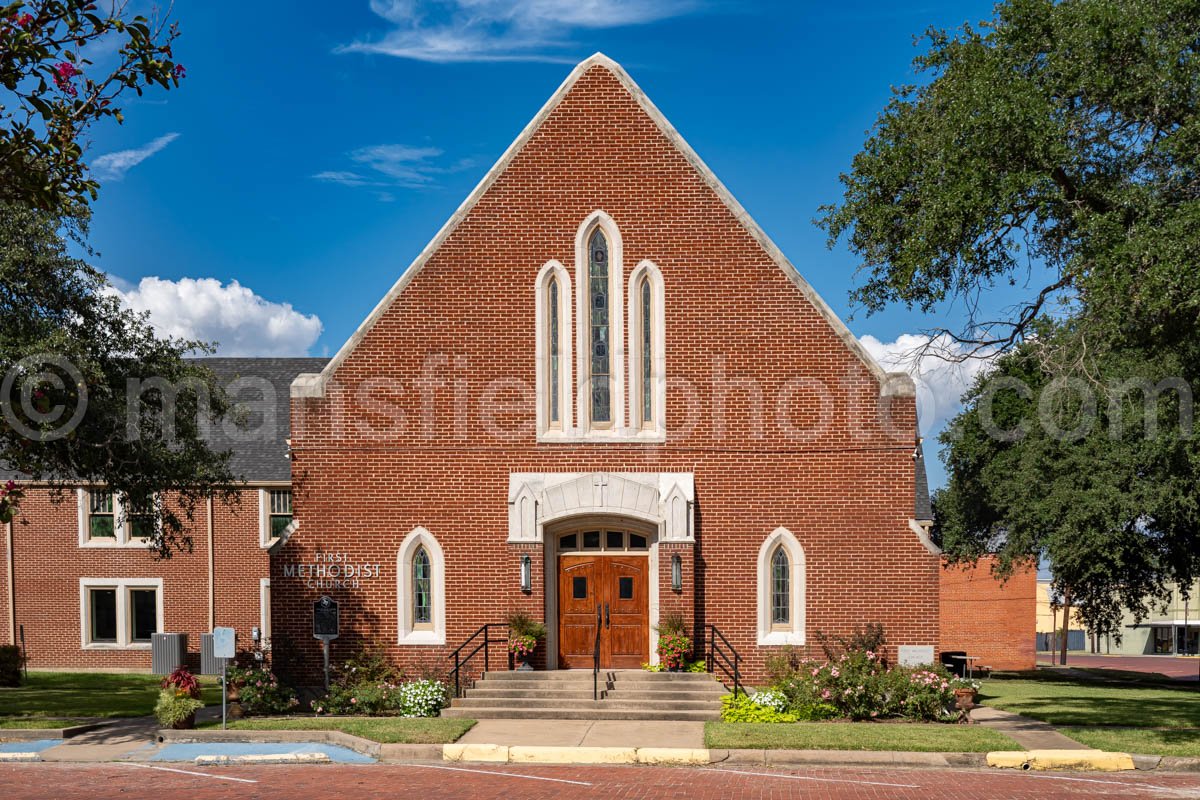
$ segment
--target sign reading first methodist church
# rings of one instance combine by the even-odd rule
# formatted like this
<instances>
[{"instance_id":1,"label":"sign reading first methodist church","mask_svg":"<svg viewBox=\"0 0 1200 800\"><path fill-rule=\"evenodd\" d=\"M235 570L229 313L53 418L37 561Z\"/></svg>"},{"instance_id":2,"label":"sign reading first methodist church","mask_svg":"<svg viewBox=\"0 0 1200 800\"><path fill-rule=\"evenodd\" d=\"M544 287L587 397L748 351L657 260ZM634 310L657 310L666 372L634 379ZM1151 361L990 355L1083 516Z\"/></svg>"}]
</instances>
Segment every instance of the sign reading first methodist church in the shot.
<instances>
[{"instance_id":1,"label":"sign reading first methodist church","mask_svg":"<svg viewBox=\"0 0 1200 800\"><path fill-rule=\"evenodd\" d=\"M302 580L306 588L315 589L356 589L361 587L363 581L380 577L382 567L377 563L354 562L348 553L332 552L317 552L310 563L286 563L282 565L283 578L292 578Z\"/></svg>"}]
</instances>

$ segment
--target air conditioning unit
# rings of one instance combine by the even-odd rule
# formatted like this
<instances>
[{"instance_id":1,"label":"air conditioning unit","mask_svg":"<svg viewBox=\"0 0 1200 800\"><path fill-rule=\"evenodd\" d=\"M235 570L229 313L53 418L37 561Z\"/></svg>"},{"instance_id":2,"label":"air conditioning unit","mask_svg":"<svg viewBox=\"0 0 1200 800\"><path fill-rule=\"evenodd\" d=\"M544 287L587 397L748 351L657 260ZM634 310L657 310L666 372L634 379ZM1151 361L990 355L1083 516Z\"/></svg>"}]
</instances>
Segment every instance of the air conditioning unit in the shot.
<instances>
[{"instance_id":1,"label":"air conditioning unit","mask_svg":"<svg viewBox=\"0 0 1200 800\"><path fill-rule=\"evenodd\" d=\"M168 675L178 667L186 665L187 649L187 633L152 633L151 638L152 673L162 675Z\"/></svg>"}]
</instances>

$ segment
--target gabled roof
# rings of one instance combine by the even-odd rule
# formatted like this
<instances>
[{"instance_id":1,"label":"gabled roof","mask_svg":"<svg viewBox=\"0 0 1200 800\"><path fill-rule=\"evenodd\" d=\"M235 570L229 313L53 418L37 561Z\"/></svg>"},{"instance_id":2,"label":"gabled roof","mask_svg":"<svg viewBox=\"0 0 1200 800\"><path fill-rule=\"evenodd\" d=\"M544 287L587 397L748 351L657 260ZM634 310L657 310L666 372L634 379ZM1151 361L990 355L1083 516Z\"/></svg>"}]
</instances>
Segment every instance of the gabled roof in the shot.
<instances>
[{"instance_id":1,"label":"gabled roof","mask_svg":"<svg viewBox=\"0 0 1200 800\"><path fill-rule=\"evenodd\" d=\"M576 66L569 75L407 269L320 373L301 375L292 383L292 397L321 397L334 373L387 310L393 301L415 277L426 263L469 213L582 76L595 66L604 67L626 88L642 109L724 203L728 209L808 300L838 336L879 382L881 395L915 395L915 386L906 373L886 373L780 250L619 64L601 53L596 53Z\"/></svg>"}]
</instances>

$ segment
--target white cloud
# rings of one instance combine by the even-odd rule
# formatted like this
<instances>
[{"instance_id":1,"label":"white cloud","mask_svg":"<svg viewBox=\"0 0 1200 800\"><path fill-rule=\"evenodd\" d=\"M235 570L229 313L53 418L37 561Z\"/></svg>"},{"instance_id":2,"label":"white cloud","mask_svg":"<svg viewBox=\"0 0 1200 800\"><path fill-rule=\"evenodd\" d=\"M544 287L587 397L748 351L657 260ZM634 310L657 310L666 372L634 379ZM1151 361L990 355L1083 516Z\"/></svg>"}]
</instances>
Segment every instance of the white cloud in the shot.
<instances>
[{"instance_id":1,"label":"white cloud","mask_svg":"<svg viewBox=\"0 0 1200 800\"><path fill-rule=\"evenodd\" d=\"M694 0L371 0L370 9L394 27L379 38L358 41L339 47L336 52L366 52L439 63L478 61L536 61L569 62L577 60L561 55L561 49L569 44L572 29L607 28L643 24L684 14L694 9L697 4Z\"/></svg>"},{"instance_id":2,"label":"white cloud","mask_svg":"<svg viewBox=\"0 0 1200 800\"><path fill-rule=\"evenodd\" d=\"M322 324L316 315L303 315L289 304L268 301L234 280L226 285L215 279L184 278L174 281L146 276L136 286L123 289L115 285L108 290L134 310L149 313L150 322L160 335L217 343L217 354L228 356L305 356L322 331Z\"/></svg>"},{"instance_id":3,"label":"white cloud","mask_svg":"<svg viewBox=\"0 0 1200 800\"><path fill-rule=\"evenodd\" d=\"M978 357L962 360L952 359L966 355L967 349L944 334L934 337L921 334L902 334L895 341L885 343L870 335L860 337L861 344L886 371L907 373L912 376L917 388L917 404L921 433L924 437L937 430L961 409L961 396L973 383L976 377L990 368L990 358Z\"/></svg>"},{"instance_id":4,"label":"white cloud","mask_svg":"<svg viewBox=\"0 0 1200 800\"><path fill-rule=\"evenodd\" d=\"M179 137L180 133L172 132L159 137L140 148L118 151L101 155L92 162L91 167L98 177L109 180L121 180L127 171L162 150L173 141Z\"/></svg>"},{"instance_id":5,"label":"white cloud","mask_svg":"<svg viewBox=\"0 0 1200 800\"><path fill-rule=\"evenodd\" d=\"M395 197L386 189L397 188L422 188L434 185L438 176L457 172L475 166L472 159L461 159L450 164L439 163L438 158L444 154L441 149L433 147L417 147L401 144L382 144L358 148L345 155L356 169L325 170L310 176L316 180L351 187L373 187L377 189L376 195L382 202L391 202Z\"/></svg>"}]
</instances>

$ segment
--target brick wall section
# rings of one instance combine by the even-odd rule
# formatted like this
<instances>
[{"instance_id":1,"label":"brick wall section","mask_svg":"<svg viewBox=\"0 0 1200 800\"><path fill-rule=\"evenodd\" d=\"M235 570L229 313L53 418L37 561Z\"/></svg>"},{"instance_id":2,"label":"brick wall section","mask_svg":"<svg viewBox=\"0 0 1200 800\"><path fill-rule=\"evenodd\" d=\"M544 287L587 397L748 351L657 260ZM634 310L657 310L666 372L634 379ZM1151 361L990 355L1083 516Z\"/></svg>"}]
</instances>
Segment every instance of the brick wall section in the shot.
<instances>
[{"instance_id":1,"label":"brick wall section","mask_svg":"<svg viewBox=\"0 0 1200 800\"><path fill-rule=\"evenodd\" d=\"M939 592L941 649L947 651L964 651L979 658L979 664L1002 670L1035 668L1036 568L1032 567L1018 570L1004 583L992 575L993 560L985 558L973 566L946 565L941 571Z\"/></svg>"},{"instance_id":2,"label":"brick wall section","mask_svg":"<svg viewBox=\"0 0 1200 800\"><path fill-rule=\"evenodd\" d=\"M24 625L30 667L40 668L149 670L150 649L85 649L81 647L80 578L163 578L164 632L187 632L190 651L198 654L201 634L208 631L208 557L205 507L202 503L189 527L194 550L161 560L145 549L79 547L77 494L72 490L57 497L46 489L29 489L13 526L17 622ZM259 625L259 579L268 576L268 553L260 547L257 490L239 491L240 504L230 506L214 501L214 543L216 586L216 624L237 628L239 648L250 648L250 627ZM7 639L7 616L3 633Z\"/></svg>"},{"instance_id":3,"label":"brick wall section","mask_svg":"<svg viewBox=\"0 0 1200 800\"><path fill-rule=\"evenodd\" d=\"M692 471L696 479L695 548L684 552L684 596L670 592L668 550L660 561L660 603L690 612L696 625L716 624L748 660L747 674L761 676L765 649L756 646L756 558L761 543L779 525L792 530L807 552L808 651L819 654L814 632L845 633L867 621L883 622L892 646L937 643L938 563L906 525L913 512L916 413L912 398L881 399L878 382L607 69L598 65L584 74L513 161L338 369L324 397L292 401L293 479L298 530L273 563L275 641L295 648L287 660L294 676L312 681L320 654L310 635L310 602L321 593L280 575L281 563L311 562L318 551L335 550L382 566L381 576L340 592L345 635L335 643L334 660L368 641L384 647L398 663L438 663L484 621L498 621L513 607L544 615L543 550L533 549L533 593L518 590L518 552L506 543L508 477L511 472ZM574 291L574 241L578 225L598 208L612 215L623 237L625 282L640 259L657 263L665 281L668 440L663 444L537 444L535 436L535 276L551 257L569 267ZM397 648L396 556L401 539L418 524L433 533L446 553L448 646ZM814 430L822 403L813 391L798 391L777 407L789 379L817 379L829 387L829 425Z\"/></svg>"}]
</instances>

